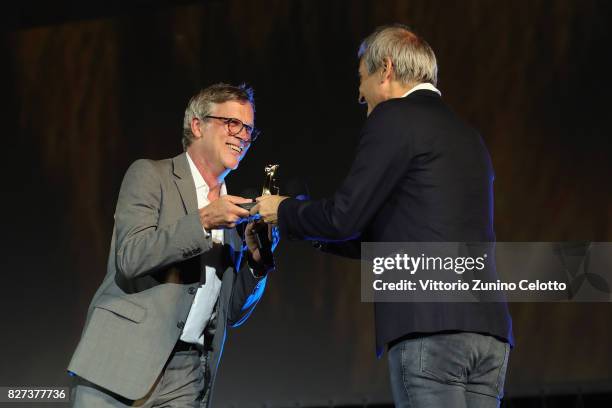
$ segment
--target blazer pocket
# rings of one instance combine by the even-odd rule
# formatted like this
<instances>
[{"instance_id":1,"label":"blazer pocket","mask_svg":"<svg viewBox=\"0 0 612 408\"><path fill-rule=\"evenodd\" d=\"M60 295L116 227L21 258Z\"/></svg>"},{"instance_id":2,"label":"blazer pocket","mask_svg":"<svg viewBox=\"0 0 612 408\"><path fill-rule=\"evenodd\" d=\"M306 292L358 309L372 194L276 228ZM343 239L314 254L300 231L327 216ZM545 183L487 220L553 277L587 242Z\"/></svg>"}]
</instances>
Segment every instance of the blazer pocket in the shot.
<instances>
[{"instance_id":1,"label":"blazer pocket","mask_svg":"<svg viewBox=\"0 0 612 408\"><path fill-rule=\"evenodd\" d=\"M146 310L145 308L122 297L107 295L101 295L95 307L109 311L119 316L136 323L139 323L143 321L146 315Z\"/></svg>"}]
</instances>

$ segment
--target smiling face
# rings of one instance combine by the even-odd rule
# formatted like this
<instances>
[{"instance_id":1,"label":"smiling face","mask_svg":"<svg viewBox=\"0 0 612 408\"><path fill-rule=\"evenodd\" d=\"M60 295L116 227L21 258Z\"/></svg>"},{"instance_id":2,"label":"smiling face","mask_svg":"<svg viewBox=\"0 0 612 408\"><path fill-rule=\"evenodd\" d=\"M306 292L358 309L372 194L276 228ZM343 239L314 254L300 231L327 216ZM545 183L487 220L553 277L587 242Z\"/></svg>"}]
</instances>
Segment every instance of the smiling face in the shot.
<instances>
[{"instance_id":1,"label":"smiling face","mask_svg":"<svg viewBox=\"0 0 612 408\"><path fill-rule=\"evenodd\" d=\"M192 128L196 139L189 150L195 150L197 155L201 157L214 175L219 175L231 170L235 170L246 153L249 147L247 143L250 137L244 129L234 136L230 135L227 125L224 120L207 118L203 120L195 119ZM248 102L236 101L229 101L213 105L210 116L213 116L238 119L252 128L254 124L254 113L252 105Z\"/></svg>"}]
</instances>

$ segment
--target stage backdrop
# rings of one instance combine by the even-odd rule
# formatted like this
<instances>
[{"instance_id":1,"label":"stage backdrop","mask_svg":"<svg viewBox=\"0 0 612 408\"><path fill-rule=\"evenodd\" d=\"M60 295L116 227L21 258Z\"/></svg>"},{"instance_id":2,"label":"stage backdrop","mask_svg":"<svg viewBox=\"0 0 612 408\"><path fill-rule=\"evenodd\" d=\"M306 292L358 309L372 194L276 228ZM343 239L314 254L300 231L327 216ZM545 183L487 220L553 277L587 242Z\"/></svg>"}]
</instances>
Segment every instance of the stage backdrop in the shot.
<instances>
[{"instance_id":1,"label":"stage backdrop","mask_svg":"<svg viewBox=\"0 0 612 408\"><path fill-rule=\"evenodd\" d=\"M0 385L70 385L64 370L79 338L88 303L104 275L119 183L128 165L137 158L166 158L180 153L181 123L186 102L195 91L214 82L248 83L256 89L258 127L264 131L240 167L226 180L232 194L261 184L264 163L280 163L283 180L298 178L307 183L314 198L331 194L348 171L366 110L357 104L357 49L361 39L380 23L405 22L428 40L438 55L442 96L463 118L481 131L495 165L495 226L499 241L612 240L610 177L612 156L609 141L610 56L609 7L607 2L537 1L508 2L460 1L255 1L213 1L177 7L146 7L100 18L66 21L5 31L1 45L5 63L0 65L0 79L6 102L3 112L3 237L0 355L2 359ZM374 356L372 304L360 303L358 264L316 252L308 244L284 242L278 247L278 267L255 314L244 326L229 333L215 400L222 407L341 403L390 400L386 360ZM507 383L508 395L612 388L612 304L513 304L512 310L518 347L512 354Z\"/></svg>"}]
</instances>

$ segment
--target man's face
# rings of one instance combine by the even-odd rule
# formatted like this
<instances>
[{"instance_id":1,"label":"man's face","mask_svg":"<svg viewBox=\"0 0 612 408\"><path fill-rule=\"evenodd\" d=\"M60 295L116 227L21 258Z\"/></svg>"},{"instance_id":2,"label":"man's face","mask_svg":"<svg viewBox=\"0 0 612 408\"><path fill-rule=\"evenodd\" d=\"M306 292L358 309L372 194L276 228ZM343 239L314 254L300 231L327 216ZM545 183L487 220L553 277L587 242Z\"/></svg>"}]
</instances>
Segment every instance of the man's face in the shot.
<instances>
[{"instance_id":1,"label":"man's face","mask_svg":"<svg viewBox=\"0 0 612 408\"><path fill-rule=\"evenodd\" d=\"M363 59L361 59L359 66L360 85L359 88L359 99L360 103L367 103L367 115L369 115L376 106L381 102L385 100L383 91L384 89L381 79L380 70L373 73L369 74Z\"/></svg>"},{"instance_id":2,"label":"man's face","mask_svg":"<svg viewBox=\"0 0 612 408\"><path fill-rule=\"evenodd\" d=\"M204 158L214 170L218 171L233 170L237 168L239 163L245 155L250 146L246 143L250 138L245 127L237 134L232 137L224 120L209 118L201 122L201 128L202 134L201 143L201 147ZM253 128L254 124L254 112L251 104L247 102L229 101L214 106L210 115L219 117L234 118Z\"/></svg>"}]
</instances>

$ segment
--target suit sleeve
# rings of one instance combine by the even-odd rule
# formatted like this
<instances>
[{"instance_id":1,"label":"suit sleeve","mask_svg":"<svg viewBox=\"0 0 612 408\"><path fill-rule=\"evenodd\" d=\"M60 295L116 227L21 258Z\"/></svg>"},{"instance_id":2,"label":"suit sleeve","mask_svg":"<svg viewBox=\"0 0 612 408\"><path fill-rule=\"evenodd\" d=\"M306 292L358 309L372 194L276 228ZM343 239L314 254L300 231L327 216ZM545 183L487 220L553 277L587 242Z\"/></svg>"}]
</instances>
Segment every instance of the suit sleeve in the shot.
<instances>
[{"instance_id":1,"label":"suit sleeve","mask_svg":"<svg viewBox=\"0 0 612 408\"><path fill-rule=\"evenodd\" d=\"M293 239L299 239L325 241L346 241L359 236L365 226L369 224L405 173L411 161L412 152L410 130L401 125L407 121L401 119L402 113L396 104L387 102L378 106L366 121L356 155L346 179L332 197L314 201L301 201L293 199L286 199L279 205L278 216L281 235Z\"/></svg>"},{"instance_id":2,"label":"suit sleeve","mask_svg":"<svg viewBox=\"0 0 612 408\"><path fill-rule=\"evenodd\" d=\"M138 160L132 164L126 173L120 191L115 216L117 242L116 261L117 271L129 279L152 273L160 269L200 254L212 246L211 240L205 236L201 226L198 213L188 214L172 224L162 226L158 224L160 210L162 203L162 193L161 180L158 172L149 160Z\"/></svg>"}]
</instances>

